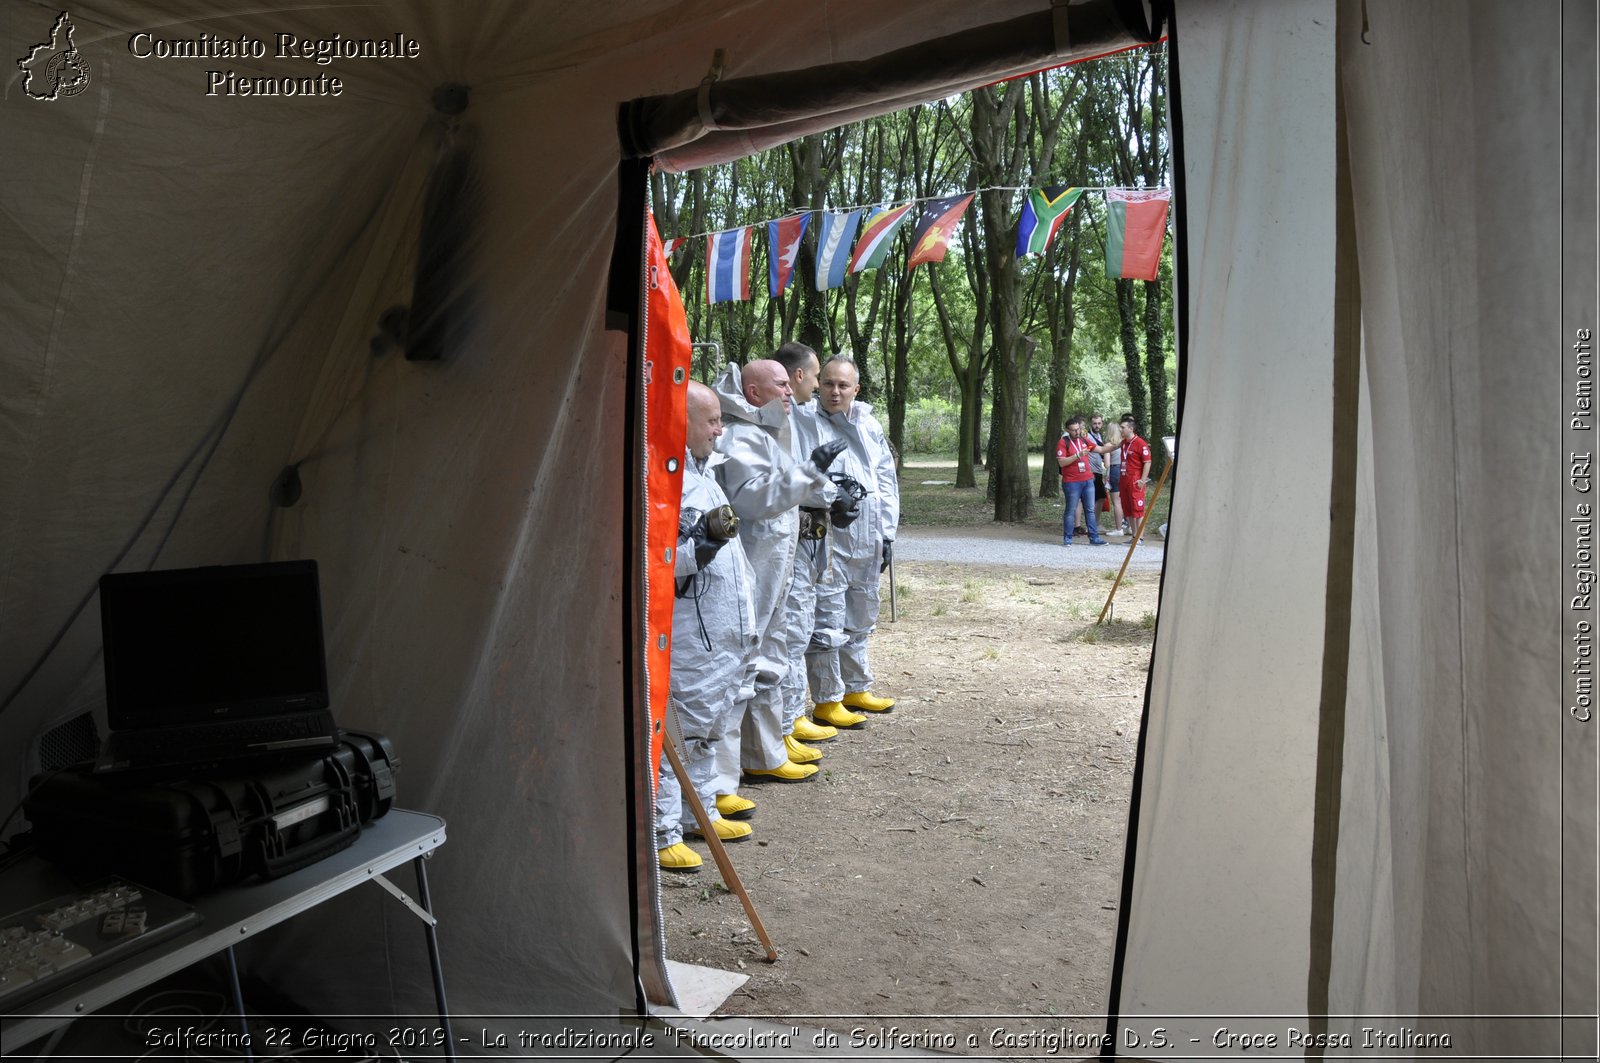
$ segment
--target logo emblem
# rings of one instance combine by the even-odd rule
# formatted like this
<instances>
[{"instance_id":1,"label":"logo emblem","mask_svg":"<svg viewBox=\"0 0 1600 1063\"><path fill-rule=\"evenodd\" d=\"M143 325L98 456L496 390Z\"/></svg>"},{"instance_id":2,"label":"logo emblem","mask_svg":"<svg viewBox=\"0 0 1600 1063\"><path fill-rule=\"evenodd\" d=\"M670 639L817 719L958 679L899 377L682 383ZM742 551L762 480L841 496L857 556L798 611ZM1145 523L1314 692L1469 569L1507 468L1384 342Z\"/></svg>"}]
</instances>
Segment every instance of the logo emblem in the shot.
<instances>
[{"instance_id":1,"label":"logo emblem","mask_svg":"<svg viewBox=\"0 0 1600 1063\"><path fill-rule=\"evenodd\" d=\"M76 48L73 41L74 27L67 12L62 11L52 28L49 40L34 46L16 63L23 74L22 87L29 98L47 101L78 95L88 86L90 79L89 65Z\"/></svg>"}]
</instances>

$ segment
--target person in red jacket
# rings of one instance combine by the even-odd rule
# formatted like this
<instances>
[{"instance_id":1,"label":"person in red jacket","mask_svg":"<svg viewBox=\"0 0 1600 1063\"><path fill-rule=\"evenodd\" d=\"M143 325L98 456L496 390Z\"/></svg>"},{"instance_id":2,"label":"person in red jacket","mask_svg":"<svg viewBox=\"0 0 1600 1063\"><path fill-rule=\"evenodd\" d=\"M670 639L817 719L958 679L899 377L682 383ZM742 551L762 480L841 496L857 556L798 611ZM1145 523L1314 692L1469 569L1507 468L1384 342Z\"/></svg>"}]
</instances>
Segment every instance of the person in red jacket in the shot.
<instances>
[{"instance_id":1,"label":"person in red jacket","mask_svg":"<svg viewBox=\"0 0 1600 1063\"><path fill-rule=\"evenodd\" d=\"M1058 442L1056 454L1061 473L1065 503L1063 518L1063 546L1071 546L1077 507L1081 502L1091 545L1105 545L1106 541L1100 536L1095 505L1094 478L1089 458L1095 449L1093 442L1086 436L1081 416L1074 415L1067 423L1066 432Z\"/></svg>"},{"instance_id":2,"label":"person in red jacket","mask_svg":"<svg viewBox=\"0 0 1600 1063\"><path fill-rule=\"evenodd\" d=\"M1151 451L1147 442L1138 435L1136 421L1131 413L1124 413L1120 419L1121 433L1119 443L1109 443L1093 449L1104 454L1115 448L1120 448L1121 458L1120 491L1123 513L1137 535L1142 539L1143 523L1146 513L1145 489L1149 482Z\"/></svg>"}]
</instances>

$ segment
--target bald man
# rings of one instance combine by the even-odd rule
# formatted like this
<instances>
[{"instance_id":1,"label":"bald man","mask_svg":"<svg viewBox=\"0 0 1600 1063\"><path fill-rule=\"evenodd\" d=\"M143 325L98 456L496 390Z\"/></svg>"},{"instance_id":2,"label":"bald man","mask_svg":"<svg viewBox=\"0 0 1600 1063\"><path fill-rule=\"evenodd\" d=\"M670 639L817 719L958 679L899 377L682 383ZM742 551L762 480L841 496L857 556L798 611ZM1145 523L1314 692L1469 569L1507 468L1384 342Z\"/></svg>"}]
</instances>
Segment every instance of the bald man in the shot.
<instances>
[{"instance_id":1,"label":"bald man","mask_svg":"<svg viewBox=\"0 0 1600 1063\"><path fill-rule=\"evenodd\" d=\"M799 529L798 507L828 508L837 492L826 472L844 446L842 440L824 444L798 456L790 421L791 388L786 370L776 361L761 358L742 367L731 363L714 385L723 411L724 433L718 445L725 459L716 468L716 475L740 520L739 536L755 573L754 614L761 637L753 659L753 692L744 705L738 740L739 760L730 759L731 739L719 748L718 794L731 799L722 803L730 808L748 799L737 798L738 768L752 781L801 782L817 774L815 764L798 764L789 759L782 719L781 684L788 665L780 607L791 576Z\"/></svg>"},{"instance_id":2,"label":"bald man","mask_svg":"<svg viewBox=\"0 0 1600 1063\"><path fill-rule=\"evenodd\" d=\"M716 749L743 700L739 692L760 636L753 617L752 587L755 578L738 537L724 541L709 529L704 515L727 504L727 498L711 469L721 457L713 449L723 430L720 403L713 390L702 384L690 381L687 391L686 445L679 540L675 555L675 575L678 591L674 609L668 701L677 718L685 770L719 837L725 842L742 841L754 832L749 824L722 820L716 801ZM701 856L683 843L682 780L677 779L668 760L661 760L656 806L656 843L660 868L671 871L697 871L703 863Z\"/></svg>"}]
</instances>

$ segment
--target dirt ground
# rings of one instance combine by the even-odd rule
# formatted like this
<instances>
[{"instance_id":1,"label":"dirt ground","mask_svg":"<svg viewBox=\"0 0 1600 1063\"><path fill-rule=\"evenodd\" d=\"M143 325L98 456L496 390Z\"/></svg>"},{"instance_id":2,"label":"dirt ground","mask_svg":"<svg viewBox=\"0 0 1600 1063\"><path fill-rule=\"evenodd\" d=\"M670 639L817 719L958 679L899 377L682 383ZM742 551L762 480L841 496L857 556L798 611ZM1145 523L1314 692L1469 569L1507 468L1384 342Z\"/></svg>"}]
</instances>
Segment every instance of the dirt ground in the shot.
<instances>
[{"instance_id":1,"label":"dirt ground","mask_svg":"<svg viewBox=\"0 0 1600 1063\"><path fill-rule=\"evenodd\" d=\"M769 965L736 897L726 891L709 856L700 874L663 874L663 906L669 958L750 975L717 1014L770 1017L847 1033L870 1015L869 1032L889 1026L954 1038L956 1052L993 1056L992 1030L1072 1027L1096 1033L1106 1009L1138 722L1153 633L1158 577L1131 573L1116 594L1116 623L1094 626L1116 568L1090 572L905 561L898 564L897 620L890 624L887 596L872 650L878 692L899 698L895 710L822 744L821 773L805 784L746 786L740 792L758 802L752 839L729 847L730 856L781 956Z\"/></svg>"}]
</instances>

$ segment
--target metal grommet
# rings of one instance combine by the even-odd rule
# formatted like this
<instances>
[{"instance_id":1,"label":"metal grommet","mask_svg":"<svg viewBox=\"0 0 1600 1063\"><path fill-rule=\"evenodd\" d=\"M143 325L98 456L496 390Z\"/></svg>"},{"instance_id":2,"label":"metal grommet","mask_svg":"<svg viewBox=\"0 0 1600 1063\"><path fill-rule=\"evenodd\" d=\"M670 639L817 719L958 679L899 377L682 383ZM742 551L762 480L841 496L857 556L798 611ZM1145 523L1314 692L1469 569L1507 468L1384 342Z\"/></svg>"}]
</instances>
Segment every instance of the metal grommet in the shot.
<instances>
[{"instance_id":1,"label":"metal grommet","mask_svg":"<svg viewBox=\"0 0 1600 1063\"><path fill-rule=\"evenodd\" d=\"M664 562L669 564L673 562L673 548L669 546L664 550L663 559Z\"/></svg>"},{"instance_id":2,"label":"metal grommet","mask_svg":"<svg viewBox=\"0 0 1600 1063\"><path fill-rule=\"evenodd\" d=\"M669 457L666 462L666 469L668 473L676 473L678 470L680 462L676 457Z\"/></svg>"},{"instance_id":3,"label":"metal grommet","mask_svg":"<svg viewBox=\"0 0 1600 1063\"><path fill-rule=\"evenodd\" d=\"M674 368L673 378L674 384L683 384L686 378L686 371L682 366Z\"/></svg>"},{"instance_id":4,"label":"metal grommet","mask_svg":"<svg viewBox=\"0 0 1600 1063\"><path fill-rule=\"evenodd\" d=\"M658 636L658 649L663 650L667 649L667 635L663 633Z\"/></svg>"}]
</instances>

